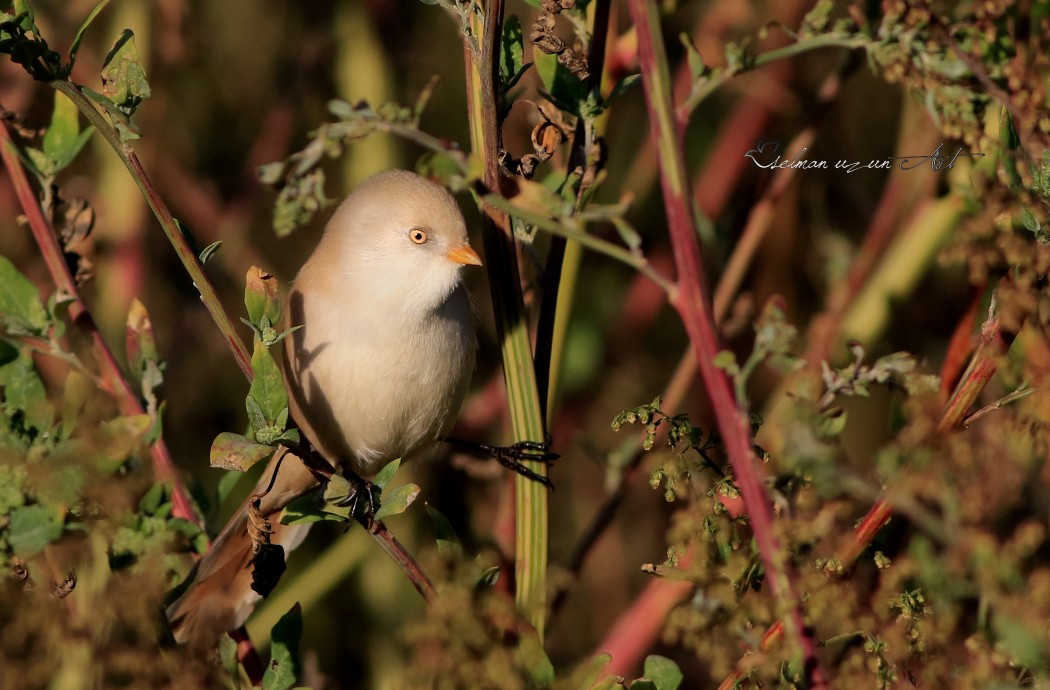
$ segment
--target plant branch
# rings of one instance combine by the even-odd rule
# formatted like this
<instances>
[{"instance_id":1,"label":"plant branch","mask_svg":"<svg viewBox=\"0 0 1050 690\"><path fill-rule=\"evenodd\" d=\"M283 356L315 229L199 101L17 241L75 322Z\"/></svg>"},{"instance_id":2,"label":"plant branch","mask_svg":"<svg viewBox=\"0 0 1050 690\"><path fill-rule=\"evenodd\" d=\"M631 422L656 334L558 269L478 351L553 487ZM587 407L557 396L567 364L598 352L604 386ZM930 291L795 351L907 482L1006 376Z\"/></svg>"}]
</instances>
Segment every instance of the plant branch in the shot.
<instances>
[{"instance_id":1,"label":"plant branch","mask_svg":"<svg viewBox=\"0 0 1050 690\"><path fill-rule=\"evenodd\" d=\"M613 243L590 234L581 229L576 219L566 219L570 222L561 222L548 216L525 209L497 194L489 194L484 197L484 202L537 228L555 236L576 241L586 248L614 259L640 272L659 286L672 298L676 291L674 284L654 269L641 253L633 252Z\"/></svg>"},{"instance_id":2,"label":"plant branch","mask_svg":"<svg viewBox=\"0 0 1050 690\"><path fill-rule=\"evenodd\" d=\"M771 590L779 610L786 613L789 626L803 659L803 674L811 687L821 688L827 685L817 659L815 641L805 626L794 589L792 569L775 533L771 505L756 467L748 416L735 399L730 380L714 363L719 347L707 297L697 236L696 216L691 201L683 152L682 121L676 119L672 103L669 73L655 5L642 0L629 0L628 7L638 33L638 47L652 136L660 154L662 187L672 246L678 271L678 293L672 303L679 312L691 340L732 469L744 500Z\"/></svg>"},{"instance_id":3,"label":"plant branch","mask_svg":"<svg viewBox=\"0 0 1050 690\"><path fill-rule=\"evenodd\" d=\"M934 434L941 435L963 423L964 415L990 380L997 367L997 359L1008 350L1014 335L1001 333L999 318L993 312L982 327L982 339L965 374L946 405ZM884 492L884 497L876 501L866 514L858 523L851 540L837 551L834 556L843 571L848 571L885 525L889 522L894 506L891 487ZM784 632L782 621L777 621L767 629L759 645L759 650L765 652L772 648L781 638ZM747 675L746 664L741 660L733 672L719 685L719 690L731 690Z\"/></svg>"},{"instance_id":4,"label":"plant branch","mask_svg":"<svg viewBox=\"0 0 1050 690\"><path fill-rule=\"evenodd\" d=\"M1024 398L1035 392L1036 387L1025 385L1011 393L1004 396L993 403L981 408L966 416L962 423L963 428L967 428L974 422L986 415L992 412L1000 409L1005 405Z\"/></svg>"},{"instance_id":5,"label":"plant branch","mask_svg":"<svg viewBox=\"0 0 1050 690\"><path fill-rule=\"evenodd\" d=\"M57 80L49 83L58 91L70 99L110 145L128 169L198 290L202 300L223 336L239 367L250 379L251 373L250 356L223 307L211 282L203 271L203 267L173 216L145 171L133 149L122 141L117 132L89 98L85 96L77 85L67 80Z\"/></svg>"},{"instance_id":6,"label":"plant branch","mask_svg":"<svg viewBox=\"0 0 1050 690\"><path fill-rule=\"evenodd\" d=\"M810 38L802 39L783 47L767 51L749 59L744 68L736 69L722 68L711 74L699 78L694 84L690 94L676 110L676 117L680 123L687 122L696 108L707 98L722 86L740 73L780 60L796 56L817 49L832 47L848 49L867 48L871 41L865 37L849 37L823 34Z\"/></svg>"},{"instance_id":7,"label":"plant branch","mask_svg":"<svg viewBox=\"0 0 1050 690\"><path fill-rule=\"evenodd\" d=\"M93 353L100 369L103 388L115 397L122 414L129 415L145 415L146 411L95 323L87 306L80 294L50 221L45 216L38 200L32 189L22 164L14 150L7 122L0 122L0 153L20 203L25 213L32 233L55 285L70 301L68 310L71 321L91 339ZM201 519L179 478L178 472L163 439L158 438L150 447L152 467L157 480L172 484L172 515L184 519L200 526Z\"/></svg>"}]
</instances>

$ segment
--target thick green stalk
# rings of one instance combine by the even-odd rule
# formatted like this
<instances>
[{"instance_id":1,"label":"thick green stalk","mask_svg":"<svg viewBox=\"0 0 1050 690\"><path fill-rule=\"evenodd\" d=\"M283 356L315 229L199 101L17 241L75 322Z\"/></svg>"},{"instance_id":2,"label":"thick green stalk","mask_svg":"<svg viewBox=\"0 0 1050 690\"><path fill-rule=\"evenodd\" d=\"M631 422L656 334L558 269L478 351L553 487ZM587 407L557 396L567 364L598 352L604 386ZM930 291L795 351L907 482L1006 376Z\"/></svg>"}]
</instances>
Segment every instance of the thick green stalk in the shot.
<instances>
[{"instance_id":1,"label":"thick green stalk","mask_svg":"<svg viewBox=\"0 0 1050 690\"><path fill-rule=\"evenodd\" d=\"M491 194L481 200L484 214L483 238L487 271L501 350L512 430L515 440L541 441L545 436L545 427L539 395L514 239L507 213L489 202ZM515 555L516 604L542 637L546 619L546 571L548 555L548 489L539 483L519 475L515 479L516 521ZM468 98L472 142L485 164L484 187L491 192L499 193L500 175L497 160L500 136L497 102L497 58L502 26L502 0L490 0L485 7L480 62L475 62L466 48L468 85L472 88ZM533 471L546 476L546 467L541 463L528 463Z\"/></svg>"}]
</instances>

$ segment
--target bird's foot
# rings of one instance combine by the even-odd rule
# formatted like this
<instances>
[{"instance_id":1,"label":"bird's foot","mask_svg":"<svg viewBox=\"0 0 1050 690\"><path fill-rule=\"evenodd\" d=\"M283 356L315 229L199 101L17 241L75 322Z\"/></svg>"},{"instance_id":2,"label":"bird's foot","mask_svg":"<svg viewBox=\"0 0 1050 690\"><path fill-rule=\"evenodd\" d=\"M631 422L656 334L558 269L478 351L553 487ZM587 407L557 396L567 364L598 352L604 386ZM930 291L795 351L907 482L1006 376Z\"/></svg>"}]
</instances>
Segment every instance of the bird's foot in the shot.
<instances>
[{"instance_id":1,"label":"bird's foot","mask_svg":"<svg viewBox=\"0 0 1050 690\"><path fill-rule=\"evenodd\" d=\"M370 481L362 478L356 474L344 470L344 477L350 485L351 489L347 496L334 503L341 507L349 507L351 517L370 530L375 519L375 515L380 506L381 488Z\"/></svg>"},{"instance_id":2,"label":"bird's foot","mask_svg":"<svg viewBox=\"0 0 1050 690\"><path fill-rule=\"evenodd\" d=\"M547 464L551 463L559 458L558 454L550 452L552 438L548 434L543 442L529 441L521 441L508 446L494 446L446 436L445 442L484 457L492 458L505 467L531 480L542 484L550 489L554 488L550 479L528 468L523 462L541 462Z\"/></svg>"}]
</instances>

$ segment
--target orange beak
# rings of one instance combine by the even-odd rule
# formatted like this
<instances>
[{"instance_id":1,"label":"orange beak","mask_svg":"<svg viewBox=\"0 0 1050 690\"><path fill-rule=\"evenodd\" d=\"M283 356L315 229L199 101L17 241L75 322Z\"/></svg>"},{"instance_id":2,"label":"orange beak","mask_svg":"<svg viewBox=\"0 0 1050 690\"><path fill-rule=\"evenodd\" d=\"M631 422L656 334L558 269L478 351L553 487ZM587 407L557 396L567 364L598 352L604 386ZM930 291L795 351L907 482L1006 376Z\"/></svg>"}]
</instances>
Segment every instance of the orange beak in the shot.
<instances>
[{"instance_id":1,"label":"orange beak","mask_svg":"<svg viewBox=\"0 0 1050 690\"><path fill-rule=\"evenodd\" d=\"M482 266L482 260L474 249L468 245L464 245L451 249L445 255L447 259L453 262L466 265L471 265Z\"/></svg>"}]
</instances>

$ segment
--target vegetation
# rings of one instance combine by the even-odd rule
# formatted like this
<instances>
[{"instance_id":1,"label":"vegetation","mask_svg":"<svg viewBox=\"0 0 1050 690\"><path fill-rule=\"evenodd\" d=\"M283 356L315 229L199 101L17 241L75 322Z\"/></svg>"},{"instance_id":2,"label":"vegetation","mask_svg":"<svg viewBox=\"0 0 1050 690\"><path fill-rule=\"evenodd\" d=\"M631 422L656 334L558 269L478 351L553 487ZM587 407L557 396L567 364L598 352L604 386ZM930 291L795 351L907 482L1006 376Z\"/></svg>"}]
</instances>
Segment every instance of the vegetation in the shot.
<instances>
[{"instance_id":1,"label":"vegetation","mask_svg":"<svg viewBox=\"0 0 1050 690\"><path fill-rule=\"evenodd\" d=\"M504 0L288 4L14 0L0 15L3 104L0 151L9 184L0 185L0 545L11 576L0 588L0 678L4 687L266 687L654 689L780 687L1040 687L1050 682L1050 471L1047 467L1050 153L1050 2L680 2L545 0L504 6ZM456 191L484 249L487 279L471 277L482 347L474 388L455 435L496 444L552 438L557 464L532 463L558 490L463 456L419 468L392 463L379 475L376 521L354 508L355 483L311 457L323 490L288 507L281 521L318 523L252 619L208 655L173 645L162 609L280 445L301 444L271 348L286 336L281 291L315 243L328 207L368 174L394 166L413 168ZM253 539L265 550L268 526L252 519ZM281 575L284 567L258 557L256 567Z\"/></svg>"}]
</instances>

